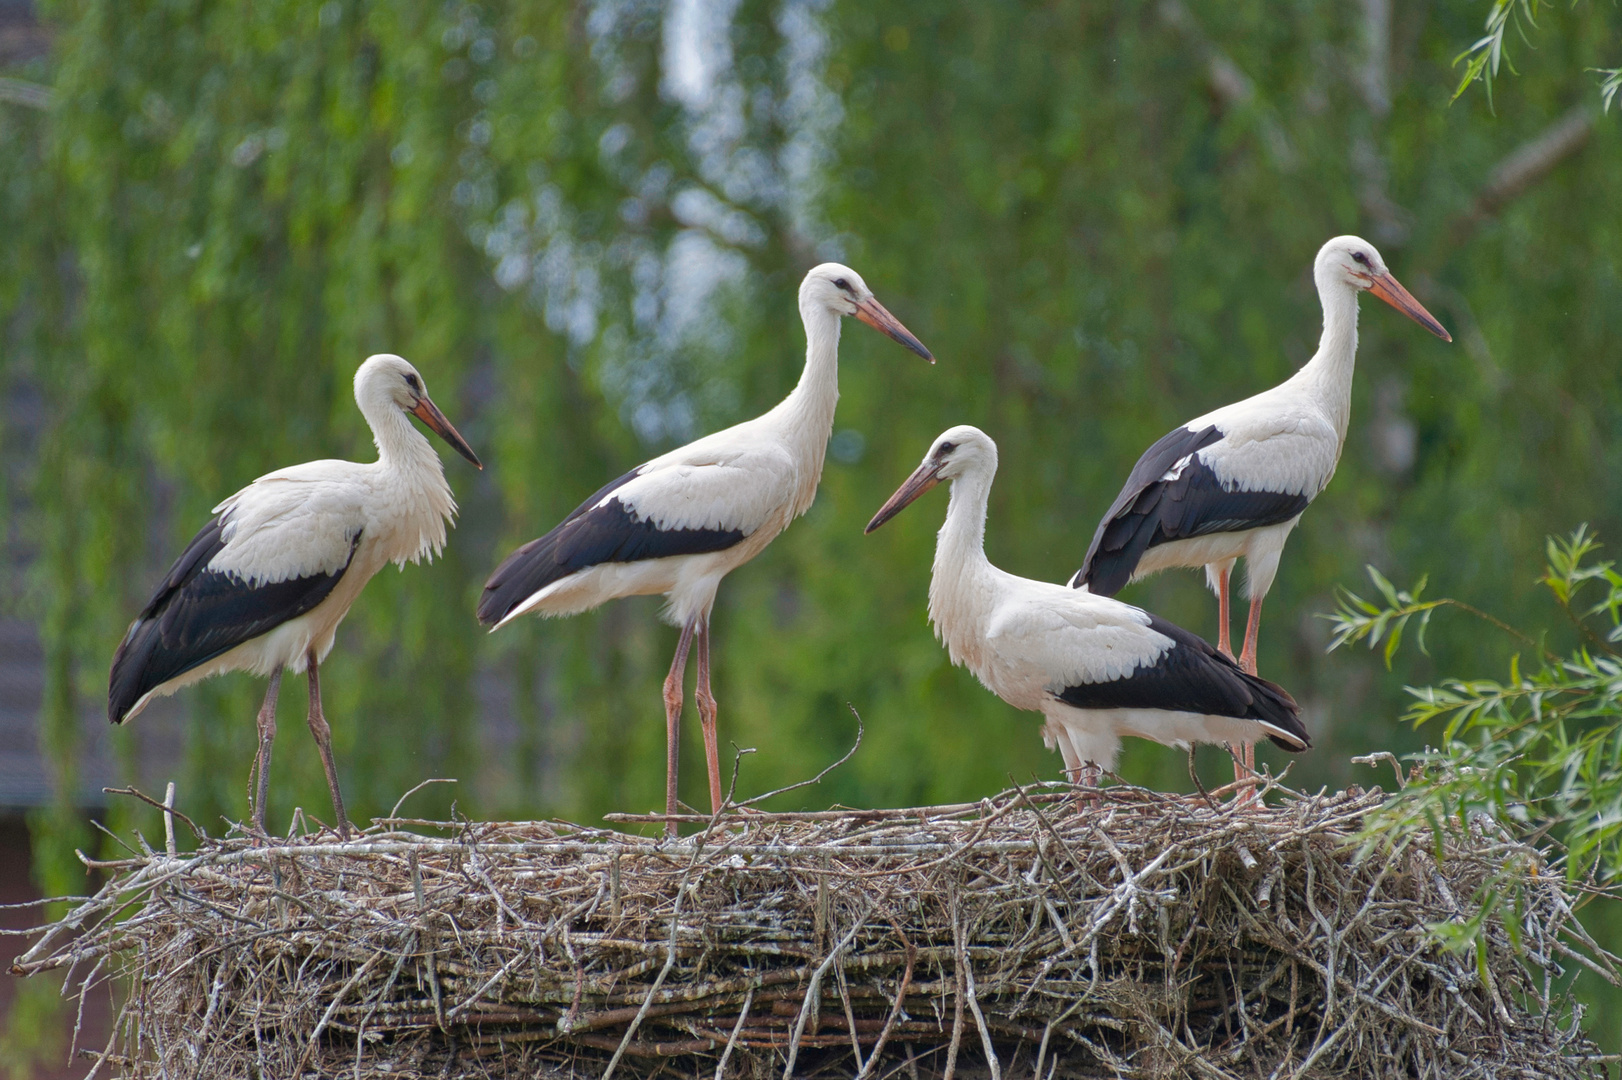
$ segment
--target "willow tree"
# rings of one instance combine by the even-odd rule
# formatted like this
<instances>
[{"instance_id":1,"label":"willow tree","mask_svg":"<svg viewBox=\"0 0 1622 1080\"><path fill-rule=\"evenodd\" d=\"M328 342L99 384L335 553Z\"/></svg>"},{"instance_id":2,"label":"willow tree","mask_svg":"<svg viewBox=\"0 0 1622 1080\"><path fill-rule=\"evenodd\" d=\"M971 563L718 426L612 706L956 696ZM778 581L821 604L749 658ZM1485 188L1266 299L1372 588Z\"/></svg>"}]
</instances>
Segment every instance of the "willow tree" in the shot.
<instances>
[{"instance_id":1,"label":"willow tree","mask_svg":"<svg viewBox=\"0 0 1622 1080\"><path fill-rule=\"evenodd\" d=\"M429 774L463 781L419 796L423 809L586 814L655 801L662 638L652 601L481 638L469 614L483 574L509 545L537 534L604 479L665 445L769 407L797 378L803 344L792 300L799 275L819 257L851 261L942 358L930 371L855 335L844 346L844 401L819 505L726 590L718 670L728 738L762 751L745 764L745 785L802 775L851 737L848 700L867 720L869 746L818 798L875 801L967 796L1053 766L1029 727L948 664L923 623L929 515L867 540L859 526L940 429L964 420L986 427L1004 449L989 539L996 560L1029 576L1067 577L1135 452L1172 423L1281 379L1312 351L1320 319L1306 269L1325 236L1360 231L1458 335L1448 350L1382 310L1366 314L1351 439L1338 477L1291 540L1261 663L1308 703L1320 749L1303 779L1348 777L1345 754L1404 736L1345 721L1395 712L1396 693L1354 657L1322 656L1330 588L1371 561L1429 571L1451 594L1527 600L1543 534L1585 519L1615 532L1622 294L1615 259L1622 145L1581 75L1615 39L1617 14L1607 5L1580 5L1536 54L1515 94L1448 105L1451 57L1478 16L1428 7L1175 3L1130 10L1070 1L1034 9L918 2L539 3L120 4L57 2L52 111L3 121L25 155L6 161L8 371L43 389L49 420L29 487L50 678L44 722L68 799L82 714L96 711L110 648L164 562L219 498L274 465L368 450L347 380L368 352L399 351L421 366L491 468L457 484L465 512L446 559L429 570L378 579L344 626L331 712L361 818ZM204 819L241 811L254 689L226 678L189 691L168 714L183 731L182 799ZM1211 607L1192 575L1169 575L1126 594L1209 635ZM278 754L274 815L320 792L313 756L293 744ZM1182 762L1149 747L1126 766L1138 779L1182 783ZM112 736L124 773L137 776L141 727ZM1442 663L1479 647L1464 636L1435 643Z\"/></svg>"}]
</instances>

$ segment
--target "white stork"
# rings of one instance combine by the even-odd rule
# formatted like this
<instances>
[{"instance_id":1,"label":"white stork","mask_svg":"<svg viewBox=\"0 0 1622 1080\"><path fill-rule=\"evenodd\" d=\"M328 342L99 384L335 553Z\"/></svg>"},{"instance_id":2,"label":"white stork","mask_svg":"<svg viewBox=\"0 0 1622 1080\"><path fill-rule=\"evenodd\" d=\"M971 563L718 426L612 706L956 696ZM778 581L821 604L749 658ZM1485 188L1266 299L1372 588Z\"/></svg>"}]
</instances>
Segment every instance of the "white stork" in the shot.
<instances>
[{"instance_id":1,"label":"white stork","mask_svg":"<svg viewBox=\"0 0 1622 1080\"><path fill-rule=\"evenodd\" d=\"M1356 236L1340 236L1326 242L1315 257L1314 276L1325 320L1319 350L1295 375L1276 387L1195 418L1157 441L1144 453L1097 528L1082 565L1069 584L1111 597L1129 582L1168 567L1205 567L1208 584L1219 595L1219 649L1232 656L1229 634L1229 577L1237 557L1246 557L1249 613L1240 666L1254 675L1261 604L1276 575L1283 547L1302 512L1332 479L1347 434L1357 342L1358 294L1367 290L1447 342L1451 335L1391 274L1374 246ZM1246 744L1243 764L1253 768L1253 750Z\"/></svg>"},{"instance_id":2,"label":"white stork","mask_svg":"<svg viewBox=\"0 0 1622 1080\"><path fill-rule=\"evenodd\" d=\"M336 630L367 581L387 563L417 562L442 550L456 505L437 453L406 417L413 414L481 470L477 456L430 398L418 372L401 357L380 353L363 362L354 379L355 400L372 430L379 457L373 464L321 459L264 475L213 508L214 518L197 533L131 626L115 653L110 674L108 717L115 725L136 716L152 699L221 672L243 670L271 679L258 719L257 784L251 783L254 828L262 835L278 693L283 669L309 672L308 723L322 757L340 836L348 837L348 827L320 698L318 666L333 646Z\"/></svg>"},{"instance_id":3,"label":"white stork","mask_svg":"<svg viewBox=\"0 0 1622 1080\"><path fill-rule=\"evenodd\" d=\"M987 688L1014 707L1044 714L1046 745L1059 748L1071 778L1092 786L1100 769L1113 769L1123 735L1130 735L1184 748L1195 742L1241 743L1265 736L1287 751L1300 752L1311 745L1292 697L1277 685L1245 672L1201 638L1140 609L1091 592L1014 576L992 565L983 551L988 499L998 460L996 444L981 430L965 424L940 435L920 465L865 527L869 534L943 479L952 484L946 518L938 536L929 595L929 616L953 663L967 667Z\"/></svg>"},{"instance_id":4,"label":"white stork","mask_svg":"<svg viewBox=\"0 0 1622 1080\"><path fill-rule=\"evenodd\" d=\"M496 629L529 612L550 616L575 615L620 597L663 594L669 600L662 615L682 632L663 691L667 722L667 813L676 811L679 725L687 656L697 635L696 702L702 725L712 806L722 804L716 732L717 705L710 690L709 619L721 578L751 559L812 504L820 478L837 400L837 352L842 316L854 316L932 362L932 354L876 300L860 276L846 266L828 262L809 271L799 290L799 308L808 343L802 378L787 398L766 414L702 438L642 464L597 491L547 534L518 548L489 576L477 612L480 620Z\"/></svg>"}]
</instances>

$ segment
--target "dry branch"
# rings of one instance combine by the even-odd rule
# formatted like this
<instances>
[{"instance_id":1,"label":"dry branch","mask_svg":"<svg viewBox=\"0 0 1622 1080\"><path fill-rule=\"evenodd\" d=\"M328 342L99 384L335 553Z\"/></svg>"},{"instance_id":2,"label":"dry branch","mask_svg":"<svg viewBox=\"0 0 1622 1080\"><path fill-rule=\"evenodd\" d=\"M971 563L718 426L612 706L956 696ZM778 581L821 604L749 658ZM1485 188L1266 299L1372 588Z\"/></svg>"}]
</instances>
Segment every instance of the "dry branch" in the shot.
<instances>
[{"instance_id":1,"label":"dry branch","mask_svg":"<svg viewBox=\"0 0 1622 1080\"><path fill-rule=\"evenodd\" d=\"M1460 246L1483 224L1496 216L1509 202L1540 181L1564 161L1585 147L1593 132L1596 114L1586 104L1573 108L1537 136L1518 147L1495 166L1465 212L1457 217L1453 224L1453 242Z\"/></svg>"},{"instance_id":2,"label":"dry branch","mask_svg":"<svg viewBox=\"0 0 1622 1080\"><path fill-rule=\"evenodd\" d=\"M556 823L378 822L352 844L314 835L254 848L244 840L208 841L192 855L154 851L112 863L113 880L39 937L13 970L20 974L78 967L128 987L113 1043L93 1057L105 1077L395 1077L678 1076L1050 1077L1139 1076L1594 1076L1604 1069L1552 986L1565 960L1610 964L1582 937L1558 874L1535 876L1518 916L1505 904L1488 916L1483 959L1441 951L1424 926L1472 917L1471 897L1511 853L1504 837L1454 827L1438 852L1409 847L1358 860L1351 842L1380 793L1285 797L1280 805L1239 811L1118 786L1099 806L1077 813L1064 790L1018 789L977 804L903 810L729 816L675 842Z\"/></svg>"}]
</instances>

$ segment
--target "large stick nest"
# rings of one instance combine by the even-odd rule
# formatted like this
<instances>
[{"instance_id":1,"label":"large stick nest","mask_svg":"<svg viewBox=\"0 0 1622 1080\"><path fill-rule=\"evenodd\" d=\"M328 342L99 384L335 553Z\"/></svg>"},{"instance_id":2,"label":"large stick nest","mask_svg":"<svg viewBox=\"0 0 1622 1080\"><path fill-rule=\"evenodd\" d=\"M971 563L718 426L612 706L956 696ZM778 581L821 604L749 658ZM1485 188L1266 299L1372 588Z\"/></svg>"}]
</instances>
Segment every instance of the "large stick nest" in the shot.
<instances>
[{"instance_id":1,"label":"large stick nest","mask_svg":"<svg viewBox=\"0 0 1622 1080\"><path fill-rule=\"evenodd\" d=\"M1539 869L1536 855L1486 828L1448 827L1437 848L1417 843L1359 858L1355 837L1380 793L1284 797L1280 805L1237 809L1120 787L1079 813L1064 792L1029 788L959 807L724 817L677 841L555 823L381 821L349 844L320 833L255 847L245 840L205 841L194 855L154 852L111 864L108 884L44 934L13 971L78 968L75 988L116 980L123 1002L111 1044L94 1057L101 1076L242 1078L735 1075L1056 1077L1587 1076L1604 1072L1559 990L1563 964L1607 962L1582 933L1559 875L1532 873L1521 903L1482 911L1471 897L1511 856ZM1462 924L1485 917L1479 952L1442 950L1427 924Z\"/></svg>"}]
</instances>

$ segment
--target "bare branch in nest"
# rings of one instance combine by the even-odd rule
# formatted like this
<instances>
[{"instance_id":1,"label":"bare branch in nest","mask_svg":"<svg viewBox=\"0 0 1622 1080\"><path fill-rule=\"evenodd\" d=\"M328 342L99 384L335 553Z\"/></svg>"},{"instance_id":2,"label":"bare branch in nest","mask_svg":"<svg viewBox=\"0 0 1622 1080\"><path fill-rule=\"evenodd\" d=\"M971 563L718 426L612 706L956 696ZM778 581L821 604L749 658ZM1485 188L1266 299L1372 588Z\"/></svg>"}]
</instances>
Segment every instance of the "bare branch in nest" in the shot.
<instances>
[{"instance_id":1,"label":"bare branch in nest","mask_svg":"<svg viewBox=\"0 0 1622 1080\"><path fill-rule=\"evenodd\" d=\"M172 794L168 801L161 802L132 787L125 788L102 788L103 794L123 795L135 798L163 812L166 818L173 817L184 821L191 829L198 840L206 840L206 834L195 822L182 812L174 808Z\"/></svg>"},{"instance_id":2,"label":"bare branch in nest","mask_svg":"<svg viewBox=\"0 0 1622 1080\"><path fill-rule=\"evenodd\" d=\"M847 703L847 707L855 718L858 726L853 743L843 756L823 769L810 779L792 784L743 801L737 805L741 807L748 807L789 792L817 785L832 772L850 760L860 747L865 730L862 720L853 704Z\"/></svg>"},{"instance_id":3,"label":"bare branch in nest","mask_svg":"<svg viewBox=\"0 0 1622 1080\"><path fill-rule=\"evenodd\" d=\"M1438 848L1409 842L1366 857L1362 824L1384 801L1380 792L1301 795L1268 778L1263 788L1277 803L1235 808L1116 785L1099 804L1075 811L1064 786L1032 785L952 808L724 816L687 839L652 839L562 823L378 822L348 845L310 834L255 848L247 838L205 840L191 855L147 850L117 863L108 884L38 936L13 970L20 974L75 968L121 978L130 993L96 1069L126 1078L328 1075L401 1078L737 1076L1067 1078L1188 1073L1219 1080L1288 1075L1592 1075L1598 1058L1558 989L1573 969L1616 970L1576 923L1569 888L1535 852L1480 824L1446 826ZM1484 906L1478 892L1509 858L1531 867L1520 902ZM1480 921L1480 952L1440 950L1426 926Z\"/></svg>"},{"instance_id":4,"label":"bare branch in nest","mask_svg":"<svg viewBox=\"0 0 1622 1080\"><path fill-rule=\"evenodd\" d=\"M862 720L853 704L847 703L847 707L855 718L858 726L854 741L844 755L818 772L814 777L740 801L734 799L740 762L744 754L753 753L753 749L740 750L736 759L728 793L724 805L712 815L690 814L606 814L604 820L615 822L644 822L653 823L676 822L703 822L713 826L727 816L780 795L820 784L827 776L850 760L860 747L865 730ZM795 817L802 818L806 815L770 815L779 818Z\"/></svg>"}]
</instances>

